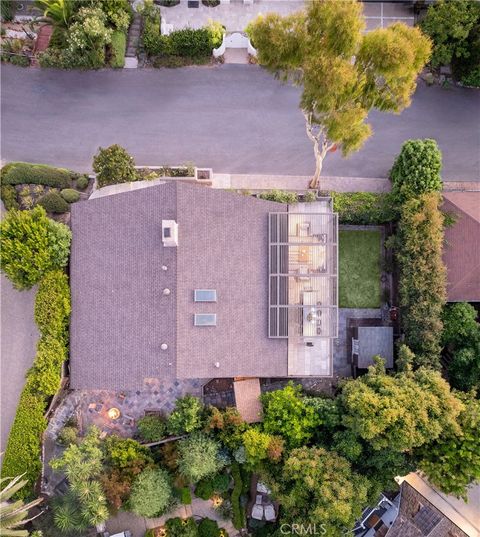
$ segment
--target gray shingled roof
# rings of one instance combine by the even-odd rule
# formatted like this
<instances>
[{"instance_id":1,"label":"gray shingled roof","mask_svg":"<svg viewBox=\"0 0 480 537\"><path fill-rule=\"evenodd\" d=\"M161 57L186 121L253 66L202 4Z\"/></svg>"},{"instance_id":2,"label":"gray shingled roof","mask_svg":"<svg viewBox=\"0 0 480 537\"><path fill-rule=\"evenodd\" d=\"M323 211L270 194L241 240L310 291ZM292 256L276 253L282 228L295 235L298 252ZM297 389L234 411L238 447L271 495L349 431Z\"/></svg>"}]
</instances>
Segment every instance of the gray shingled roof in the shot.
<instances>
[{"instance_id":1,"label":"gray shingled roof","mask_svg":"<svg viewBox=\"0 0 480 537\"><path fill-rule=\"evenodd\" d=\"M73 234L71 264L72 310L71 325L71 386L77 389L121 389L141 387L145 378L199 378L245 376L287 376L287 341L269 339L267 333L268 283L268 211L287 211L287 206L223 191L177 182L172 182L143 189L91 200L72 206L72 226ZM161 224L163 219L177 220L180 243L177 248L165 248L162 243ZM196 288L217 289L217 303L194 303L193 293ZM193 313L216 312L217 327L194 327ZM160 350L161 343L167 343L168 351ZM171 290L169 297L163 294L164 287Z\"/></svg>"},{"instance_id":2,"label":"gray shingled roof","mask_svg":"<svg viewBox=\"0 0 480 537\"><path fill-rule=\"evenodd\" d=\"M381 356L385 361L386 368L393 368L393 328L388 326L378 326L374 327L368 326L359 326L358 331L359 350L358 365L359 368L367 368L374 364L373 357L377 355Z\"/></svg>"}]
</instances>

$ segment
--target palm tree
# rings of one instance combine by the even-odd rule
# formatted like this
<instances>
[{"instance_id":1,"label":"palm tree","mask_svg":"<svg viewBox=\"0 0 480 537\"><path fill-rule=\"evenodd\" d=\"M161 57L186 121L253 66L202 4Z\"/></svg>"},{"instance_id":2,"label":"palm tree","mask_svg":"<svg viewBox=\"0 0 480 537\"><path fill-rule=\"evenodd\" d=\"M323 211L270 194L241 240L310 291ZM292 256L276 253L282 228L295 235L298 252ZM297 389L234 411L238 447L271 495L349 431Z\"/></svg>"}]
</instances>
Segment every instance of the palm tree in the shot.
<instances>
[{"instance_id":1,"label":"palm tree","mask_svg":"<svg viewBox=\"0 0 480 537\"><path fill-rule=\"evenodd\" d=\"M74 13L73 2L72 0L35 0L35 6L43 11L43 17L53 24L55 26L66 30L69 26Z\"/></svg>"},{"instance_id":2,"label":"palm tree","mask_svg":"<svg viewBox=\"0 0 480 537\"><path fill-rule=\"evenodd\" d=\"M6 477L0 479L0 537L28 537L29 533L24 529L15 529L24 525L37 517L27 518L29 510L43 501L43 498L39 498L31 502L24 504L22 500L14 501L10 501L14 494L27 484L27 480L22 480L23 475L12 478Z\"/></svg>"}]
</instances>

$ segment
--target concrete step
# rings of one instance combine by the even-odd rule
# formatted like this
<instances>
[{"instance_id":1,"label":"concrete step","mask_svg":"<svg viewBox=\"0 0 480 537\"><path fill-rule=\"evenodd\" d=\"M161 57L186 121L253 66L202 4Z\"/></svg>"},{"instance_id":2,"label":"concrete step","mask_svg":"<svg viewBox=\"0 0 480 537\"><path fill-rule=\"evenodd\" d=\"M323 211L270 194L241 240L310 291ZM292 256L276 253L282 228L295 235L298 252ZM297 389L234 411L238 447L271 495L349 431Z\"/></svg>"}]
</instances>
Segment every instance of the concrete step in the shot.
<instances>
[{"instance_id":1,"label":"concrete step","mask_svg":"<svg viewBox=\"0 0 480 537\"><path fill-rule=\"evenodd\" d=\"M246 48L226 48L224 55L224 63L235 64L249 64L249 58L248 53Z\"/></svg>"}]
</instances>

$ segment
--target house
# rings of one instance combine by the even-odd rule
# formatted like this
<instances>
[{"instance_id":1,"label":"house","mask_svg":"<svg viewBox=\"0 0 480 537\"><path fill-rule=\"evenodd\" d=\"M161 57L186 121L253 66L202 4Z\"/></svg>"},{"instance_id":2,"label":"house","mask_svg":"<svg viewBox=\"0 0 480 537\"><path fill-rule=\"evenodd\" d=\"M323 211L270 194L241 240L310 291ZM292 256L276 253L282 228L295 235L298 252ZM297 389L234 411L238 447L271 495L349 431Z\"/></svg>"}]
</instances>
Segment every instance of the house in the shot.
<instances>
[{"instance_id":1,"label":"house","mask_svg":"<svg viewBox=\"0 0 480 537\"><path fill-rule=\"evenodd\" d=\"M452 214L456 220L452 226L446 228L445 233L444 262L447 268L447 293L449 302L457 302L461 301L472 302L480 302L480 192L444 192L443 211Z\"/></svg>"},{"instance_id":2,"label":"house","mask_svg":"<svg viewBox=\"0 0 480 537\"><path fill-rule=\"evenodd\" d=\"M232 378L241 377L332 376L332 341L338 334L337 281L337 219L329 199L307 204L286 205L181 182L167 182L151 187L93 199L72 206L71 221L73 234L70 272L72 299L70 363L72 389L139 389L146 379Z\"/></svg>"},{"instance_id":3,"label":"house","mask_svg":"<svg viewBox=\"0 0 480 537\"><path fill-rule=\"evenodd\" d=\"M358 369L365 370L374 364L373 358L378 355L382 357L385 361L385 367L389 369L393 368L393 326L354 326L352 329L353 334L352 343L352 362L353 376L356 377Z\"/></svg>"}]
</instances>

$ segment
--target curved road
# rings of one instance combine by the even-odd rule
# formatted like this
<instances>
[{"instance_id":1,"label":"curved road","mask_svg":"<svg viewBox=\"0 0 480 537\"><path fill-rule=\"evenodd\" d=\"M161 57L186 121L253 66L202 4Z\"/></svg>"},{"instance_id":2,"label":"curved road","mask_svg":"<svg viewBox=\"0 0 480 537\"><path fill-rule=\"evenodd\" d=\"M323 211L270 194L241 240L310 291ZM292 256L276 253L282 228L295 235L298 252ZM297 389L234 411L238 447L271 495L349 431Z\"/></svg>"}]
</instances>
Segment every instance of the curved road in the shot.
<instances>
[{"instance_id":1,"label":"curved road","mask_svg":"<svg viewBox=\"0 0 480 537\"><path fill-rule=\"evenodd\" d=\"M1 125L1 156L3 160L20 160L61 165L82 171L90 171L92 156L98 147L118 143L126 147L140 164L179 164L189 162L213 168L216 172L300 175L312 174L314 167L312 148L305 132L303 117L298 108L299 90L282 84L257 66L239 65L153 70L133 70L85 72L26 69L2 65ZM398 116L373 112L371 120L375 133L361 151L345 160L337 153L328 156L324 169L324 175L363 177L385 177L403 141L409 138L435 137L444 153L444 180L480 181L480 92L471 89L428 87L420 82L411 107Z\"/></svg>"}]
</instances>

